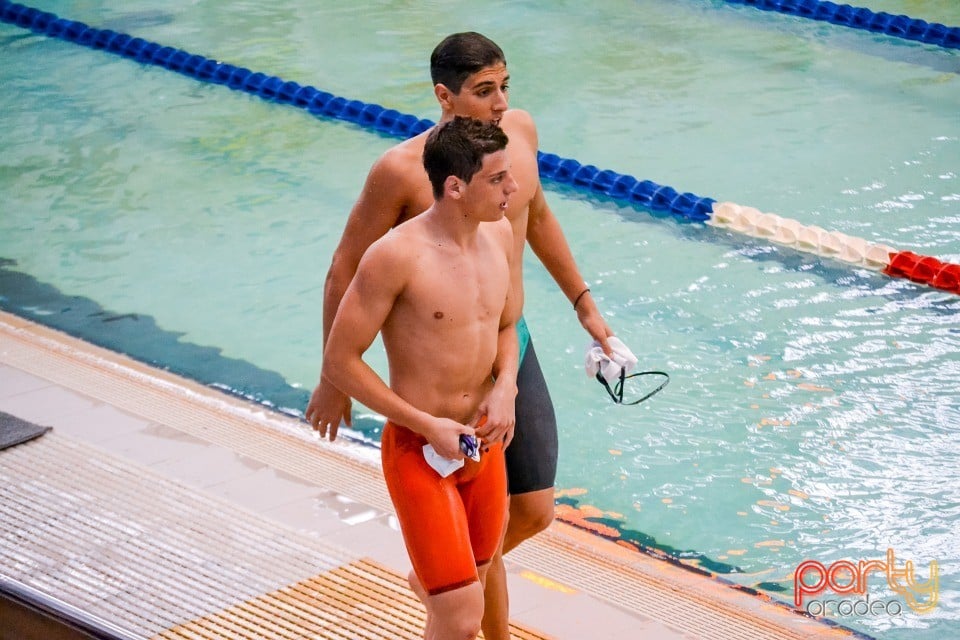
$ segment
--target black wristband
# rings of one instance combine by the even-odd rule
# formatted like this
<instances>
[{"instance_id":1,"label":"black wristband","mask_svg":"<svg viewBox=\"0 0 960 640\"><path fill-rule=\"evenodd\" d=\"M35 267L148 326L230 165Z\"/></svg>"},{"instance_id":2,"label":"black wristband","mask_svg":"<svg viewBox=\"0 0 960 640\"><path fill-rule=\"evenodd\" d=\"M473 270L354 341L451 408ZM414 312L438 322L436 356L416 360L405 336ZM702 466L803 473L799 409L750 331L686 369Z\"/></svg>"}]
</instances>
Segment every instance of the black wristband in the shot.
<instances>
[{"instance_id":1,"label":"black wristband","mask_svg":"<svg viewBox=\"0 0 960 640\"><path fill-rule=\"evenodd\" d=\"M581 291L575 299L573 303L573 308L575 312L577 310L577 306L582 297L587 293L590 292L590 288L588 287Z\"/></svg>"}]
</instances>

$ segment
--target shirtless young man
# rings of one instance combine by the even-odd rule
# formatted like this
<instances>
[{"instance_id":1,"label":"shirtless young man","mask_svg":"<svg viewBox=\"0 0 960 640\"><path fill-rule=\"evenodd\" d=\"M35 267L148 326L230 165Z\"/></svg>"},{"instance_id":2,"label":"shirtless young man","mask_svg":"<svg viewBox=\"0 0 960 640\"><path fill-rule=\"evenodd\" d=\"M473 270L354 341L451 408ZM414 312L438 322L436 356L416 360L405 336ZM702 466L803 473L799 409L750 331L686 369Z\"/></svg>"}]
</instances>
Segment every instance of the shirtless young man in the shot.
<instances>
[{"instance_id":1,"label":"shirtless young man","mask_svg":"<svg viewBox=\"0 0 960 640\"><path fill-rule=\"evenodd\" d=\"M441 108L440 124L460 115L498 124L510 138L511 171L520 189L510 200L506 214L514 231L512 294L523 304L522 257L526 239L573 306L582 327L610 353L606 338L612 334L586 287L559 224L545 200L537 166L538 137L531 115L521 110L508 110L508 73L503 52L496 44L478 33L455 33L439 43L431 55L431 72L435 95ZM504 554L548 526L553 518L558 439L554 411L536 355L521 320L521 359L516 407L516 433L511 443L510 426L490 419L477 433L492 441L506 436L510 500L509 521L503 544ZM341 298L367 248L391 228L427 209L433 203L430 184L420 159L428 131L390 148L372 166L361 194L351 212L327 276L324 301L324 332L328 331ZM322 380L313 392L305 415L319 434L335 439L341 420L350 425L350 399ZM498 554L489 570L483 630L488 640L508 638L508 608L504 567Z\"/></svg>"},{"instance_id":2,"label":"shirtless young man","mask_svg":"<svg viewBox=\"0 0 960 640\"><path fill-rule=\"evenodd\" d=\"M381 436L384 475L416 576L410 583L427 608L425 638L442 640L475 638L479 632L484 604L482 583L487 566L499 548L508 509L503 440L482 441L479 463L467 458L463 467L443 478L425 460L423 446L428 443L445 459L465 459L460 449L460 434L475 435L475 425L485 420L513 425L518 350L516 328L520 307L511 288L512 230L503 217L517 184L511 175L506 136L498 126L460 117L432 129L422 155L436 199L429 209L386 234L367 249L338 309L324 351L322 378L389 419ZM382 336L389 363L390 387L361 359L379 332ZM505 349L508 357L497 359Z\"/></svg>"}]
</instances>

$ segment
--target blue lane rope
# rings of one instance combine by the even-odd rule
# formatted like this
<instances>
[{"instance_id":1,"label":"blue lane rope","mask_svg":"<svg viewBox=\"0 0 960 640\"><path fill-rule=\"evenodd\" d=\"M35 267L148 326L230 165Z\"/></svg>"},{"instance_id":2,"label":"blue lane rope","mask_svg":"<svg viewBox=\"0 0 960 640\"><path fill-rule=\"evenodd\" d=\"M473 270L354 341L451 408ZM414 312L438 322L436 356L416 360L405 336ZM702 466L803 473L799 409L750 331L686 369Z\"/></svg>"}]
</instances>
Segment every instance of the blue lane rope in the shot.
<instances>
[{"instance_id":1,"label":"blue lane rope","mask_svg":"<svg viewBox=\"0 0 960 640\"><path fill-rule=\"evenodd\" d=\"M54 14L4 0L0 0L0 20L40 34L129 58L137 62L162 67L204 82L225 85L231 89L250 93L263 99L304 109L316 116L344 120L384 134L405 138L414 136L432 127L434 122L377 105L339 96L291 81L225 63L122 33L94 28L82 23L61 18ZM538 161L541 177L633 204L668 213L683 221L704 221L709 220L715 200L676 190L649 180L643 180L538 150Z\"/></svg>"},{"instance_id":2,"label":"blue lane rope","mask_svg":"<svg viewBox=\"0 0 960 640\"><path fill-rule=\"evenodd\" d=\"M269 101L301 108L318 117L341 119L387 135L410 138L432 127L435 122L374 104L345 98L307 86L124 34L96 28L6 0L0 0L0 20L41 34L129 58L139 63L159 66L201 81L225 85L234 90L243 91ZM716 200L612 171L538 150L538 165L541 177L616 200L671 214L679 221L704 222L757 237L769 237L773 217L784 227L792 223L801 234L799 223L730 203L722 203L715 208ZM833 256L839 252L842 261L883 269L889 275L903 275L889 270L896 250L885 246L835 240L822 245L797 236L791 242L775 236L772 241L802 250ZM792 12L802 16L801 8L814 17L821 16L819 6L837 7L834 16L844 15L848 6L810 0L742 0L744 4ZM960 294L957 278L960 266L927 258L939 264L939 271L917 281ZM942 24L925 27L921 36L943 46L954 46L960 39L960 29L950 29L940 38ZM874 26L879 23L858 13L860 22ZM819 228L809 227L807 233L821 236ZM914 24L913 35L921 33L919 27Z\"/></svg>"},{"instance_id":3,"label":"blue lane rope","mask_svg":"<svg viewBox=\"0 0 960 640\"><path fill-rule=\"evenodd\" d=\"M938 23L915 19L905 15L894 15L884 12L874 12L869 9L819 0L726 0L732 4L742 4L768 11L774 11L848 27L926 43L947 48L960 49L960 27L951 27Z\"/></svg>"}]
</instances>

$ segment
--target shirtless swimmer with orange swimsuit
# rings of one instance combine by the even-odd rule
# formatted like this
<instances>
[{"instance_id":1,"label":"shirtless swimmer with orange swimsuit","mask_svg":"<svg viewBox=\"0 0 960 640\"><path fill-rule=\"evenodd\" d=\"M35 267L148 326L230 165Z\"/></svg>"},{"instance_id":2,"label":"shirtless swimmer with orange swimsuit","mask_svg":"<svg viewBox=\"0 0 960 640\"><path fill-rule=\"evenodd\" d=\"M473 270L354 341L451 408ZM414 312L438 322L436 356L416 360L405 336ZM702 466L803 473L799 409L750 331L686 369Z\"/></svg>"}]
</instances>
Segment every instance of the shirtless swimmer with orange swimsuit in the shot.
<instances>
[{"instance_id":1,"label":"shirtless swimmer with orange swimsuit","mask_svg":"<svg viewBox=\"0 0 960 640\"><path fill-rule=\"evenodd\" d=\"M436 200L428 210L391 230L367 249L339 307L325 346L322 376L342 392L389 418L382 437L383 470L414 570L410 583L427 608L426 639L476 638L484 608L483 583L488 563L497 551L505 524L507 501L504 450L508 442L480 442L480 462L466 458L463 467L443 479L426 461L422 447L428 443L442 458L464 459L459 436L474 436L482 421L513 426L518 356L516 325L521 305L511 294L512 229L504 214L517 185L511 174L506 135L496 125L465 118L457 118L437 126L428 137L422 157ZM389 362L389 387L361 357L380 332Z\"/></svg>"}]
</instances>

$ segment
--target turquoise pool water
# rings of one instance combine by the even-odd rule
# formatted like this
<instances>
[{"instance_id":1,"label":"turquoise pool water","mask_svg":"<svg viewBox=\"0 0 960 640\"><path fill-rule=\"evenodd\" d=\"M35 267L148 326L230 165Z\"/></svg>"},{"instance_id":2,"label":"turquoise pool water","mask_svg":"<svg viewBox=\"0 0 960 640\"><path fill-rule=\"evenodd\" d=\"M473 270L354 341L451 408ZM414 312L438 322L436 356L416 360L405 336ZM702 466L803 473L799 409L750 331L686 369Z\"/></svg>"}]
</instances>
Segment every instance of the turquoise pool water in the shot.
<instances>
[{"instance_id":1,"label":"turquoise pool water","mask_svg":"<svg viewBox=\"0 0 960 640\"><path fill-rule=\"evenodd\" d=\"M940 638L958 634L960 479L956 438L960 298L700 225L685 224L548 183L547 196L611 325L648 367L670 370L672 384L656 398L634 409L613 406L581 369L587 338L544 270L528 258L528 317L561 423L560 502L628 539L643 541L789 600L794 569L802 560L882 559L889 547L926 577L931 559L940 565L940 603L932 614L833 617L881 638ZM457 2L373 3L317 8L314 3L176 2L114 2L37 2L38 8L427 118L436 118L425 60L434 44L449 32L470 28L485 32L505 47L512 75L512 102L537 117L543 150L721 200L727 200L960 263L960 54L715 1L500 3L479 7ZM0 253L1 306L288 410L300 411L319 370L321 282L345 218L372 160L396 140L106 54L0 25ZM866 7L959 25L960 7L954 1L873 1ZM873 599L897 599L878 578L870 582ZM378 422L366 419L363 432L375 440Z\"/></svg>"}]
</instances>

